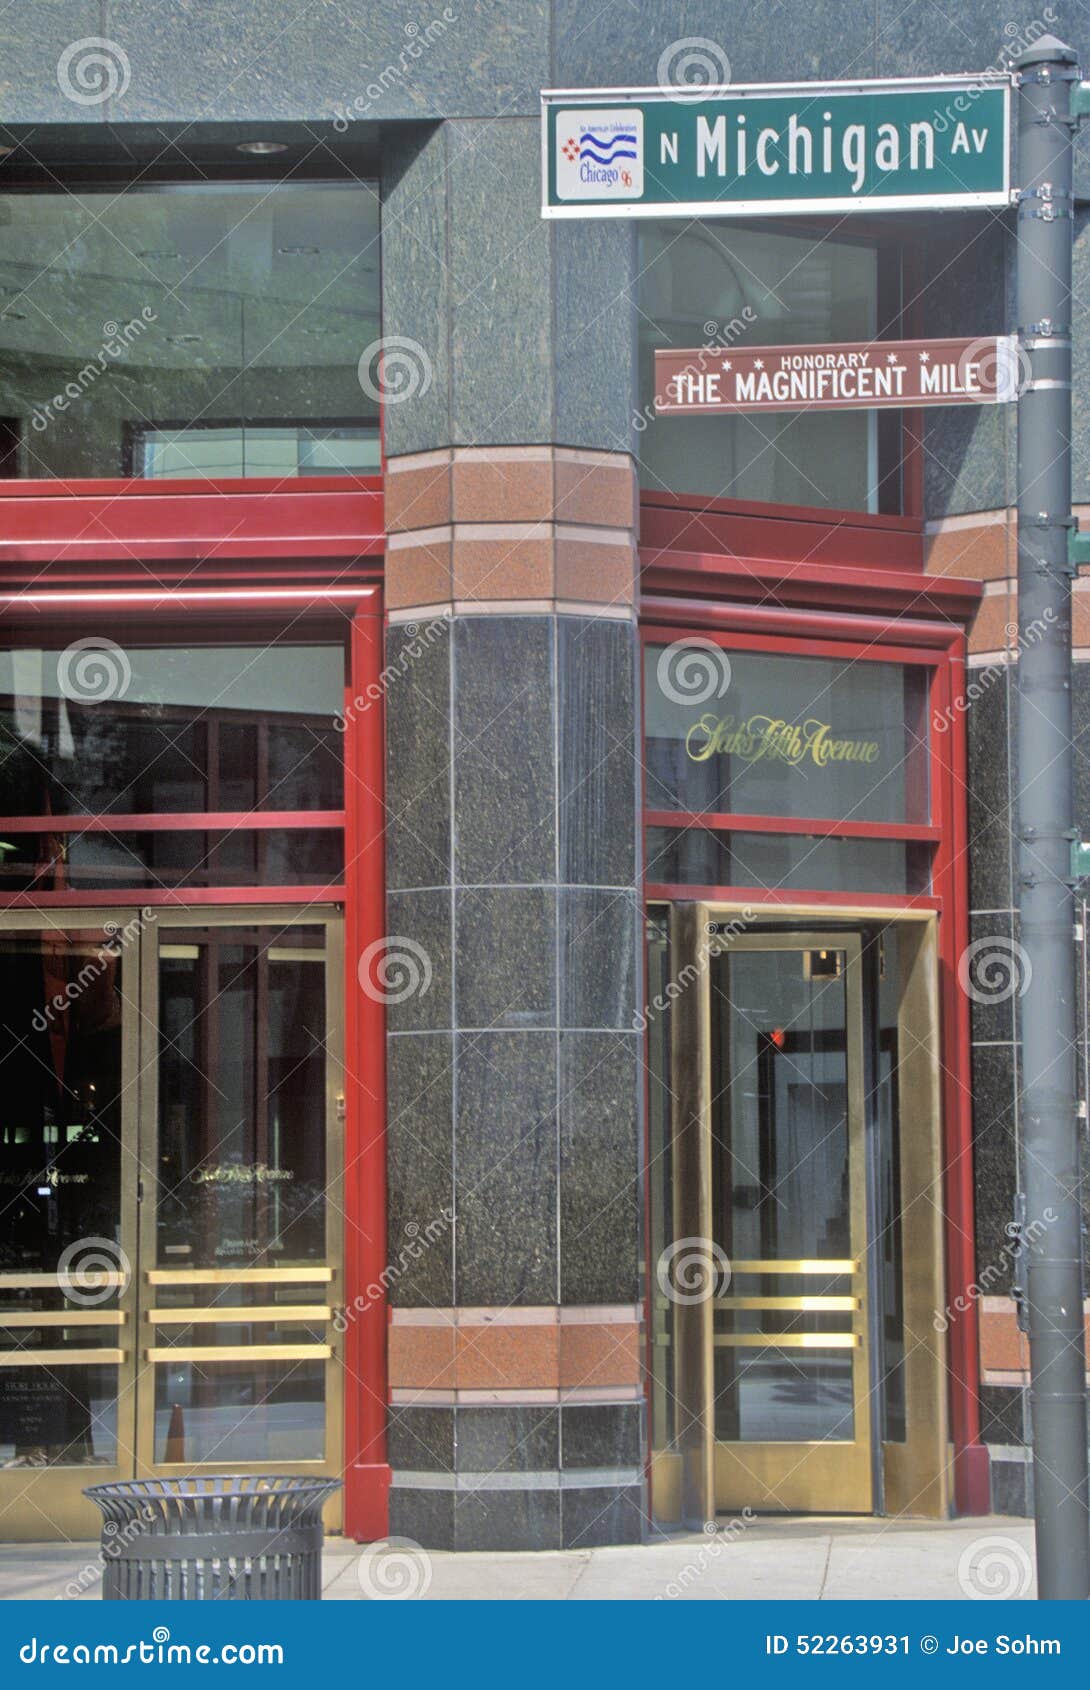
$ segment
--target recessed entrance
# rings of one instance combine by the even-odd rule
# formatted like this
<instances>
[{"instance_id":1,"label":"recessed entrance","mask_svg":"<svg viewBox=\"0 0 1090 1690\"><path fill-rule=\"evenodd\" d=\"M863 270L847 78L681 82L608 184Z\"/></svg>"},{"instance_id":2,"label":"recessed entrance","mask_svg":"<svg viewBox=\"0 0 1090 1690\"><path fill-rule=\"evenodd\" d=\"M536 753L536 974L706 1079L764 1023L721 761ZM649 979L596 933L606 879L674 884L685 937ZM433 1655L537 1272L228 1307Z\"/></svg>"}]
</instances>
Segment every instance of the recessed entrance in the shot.
<instances>
[{"instance_id":1,"label":"recessed entrance","mask_svg":"<svg viewBox=\"0 0 1090 1690\"><path fill-rule=\"evenodd\" d=\"M662 1135L662 1169L652 1177L655 1256L655 1509L660 1518L700 1521L750 1508L760 1511L943 1514L948 1506L945 1393L940 1332L943 1301L937 992L934 916L830 918L830 911L802 910L770 922L767 911L693 902L675 905L652 929L652 972L680 989L659 994L669 1003L670 1034L652 1032L651 1062L669 1060L669 1108L652 1100L652 1127Z\"/></svg>"},{"instance_id":2,"label":"recessed entrance","mask_svg":"<svg viewBox=\"0 0 1090 1690\"><path fill-rule=\"evenodd\" d=\"M254 907L5 914L0 932L0 1013L10 1053L4 1065L4 1224L0 1238L0 1521L6 1538L94 1537L100 1522L82 1487L115 1476L234 1471L342 1471L341 1371L332 1321L334 1300L341 1300L342 932L340 916L326 909Z\"/></svg>"}]
</instances>

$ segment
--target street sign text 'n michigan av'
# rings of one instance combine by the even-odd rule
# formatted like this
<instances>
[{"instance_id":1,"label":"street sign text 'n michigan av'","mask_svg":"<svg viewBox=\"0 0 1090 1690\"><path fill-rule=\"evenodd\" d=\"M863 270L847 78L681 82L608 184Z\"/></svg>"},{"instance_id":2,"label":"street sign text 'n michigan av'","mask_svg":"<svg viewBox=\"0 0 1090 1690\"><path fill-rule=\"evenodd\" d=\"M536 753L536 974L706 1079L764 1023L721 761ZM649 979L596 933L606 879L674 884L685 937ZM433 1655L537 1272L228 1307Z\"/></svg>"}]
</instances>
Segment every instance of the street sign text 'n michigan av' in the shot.
<instances>
[{"instance_id":1,"label":"street sign text 'n michigan av'","mask_svg":"<svg viewBox=\"0 0 1090 1690\"><path fill-rule=\"evenodd\" d=\"M990 76L900 81L734 87L706 91L654 89L547 92L542 94L543 215L549 218L783 214L999 206L1009 203L1009 78Z\"/></svg>"}]
</instances>

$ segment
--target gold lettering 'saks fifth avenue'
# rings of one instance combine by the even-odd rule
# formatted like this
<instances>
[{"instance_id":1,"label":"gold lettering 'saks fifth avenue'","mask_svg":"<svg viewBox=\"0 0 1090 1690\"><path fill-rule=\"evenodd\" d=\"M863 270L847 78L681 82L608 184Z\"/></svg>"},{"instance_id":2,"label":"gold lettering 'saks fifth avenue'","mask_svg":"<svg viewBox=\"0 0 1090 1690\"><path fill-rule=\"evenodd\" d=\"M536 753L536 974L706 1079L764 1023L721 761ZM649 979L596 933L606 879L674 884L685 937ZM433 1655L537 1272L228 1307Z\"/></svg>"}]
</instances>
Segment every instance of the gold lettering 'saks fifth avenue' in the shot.
<instances>
[{"instance_id":1,"label":"gold lettering 'saks fifth avenue'","mask_svg":"<svg viewBox=\"0 0 1090 1690\"><path fill-rule=\"evenodd\" d=\"M688 730L685 741L687 755L694 761L704 761L721 754L730 754L748 762L756 762L763 759L784 762L793 768L809 761L821 769L832 763L874 764L880 756L879 742L859 738L838 738L833 736L831 724L812 718L798 724L757 714L740 723L731 715L718 718L712 714L706 714Z\"/></svg>"}]
</instances>

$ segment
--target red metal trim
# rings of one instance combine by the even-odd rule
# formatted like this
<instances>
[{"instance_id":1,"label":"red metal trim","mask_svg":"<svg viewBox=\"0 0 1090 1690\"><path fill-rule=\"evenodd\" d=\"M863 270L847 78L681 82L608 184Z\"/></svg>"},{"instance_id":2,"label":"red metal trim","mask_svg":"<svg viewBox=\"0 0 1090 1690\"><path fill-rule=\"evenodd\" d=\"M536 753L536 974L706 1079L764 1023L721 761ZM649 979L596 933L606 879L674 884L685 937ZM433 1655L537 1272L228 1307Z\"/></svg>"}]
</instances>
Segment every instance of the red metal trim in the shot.
<instances>
[{"instance_id":1,"label":"red metal trim","mask_svg":"<svg viewBox=\"0 0 1090 1690\"><path fill-rule=\"evenodd\" d=\"M876 569L872 566L831 566L828 561L799 560L787 566L751 548L738 557L695 549L654 550L641 546L641 594L664 593L728 598L772 608L831 609L853 614L862 607L894 616L939 617L957 625L970 620L983 593L983 582L925 574L919 569Z\"/></svg>"},{"instance_id":2,"label":"red metal trim","mask_svg":"<svg viewBox=\"0 0 1090 1690\"><path fill-rule=\"evenodd\" d=\"M826 506L774 505L764 501L751 501L720 497L709 497L695 493L678 493L662 490L641 490L639 502L650 510L659 509L697 515L755 517L761 519L830 530L857 529L868 536L868 543L873 544L874 535L901 532L919 534L922 526L919 518L903 515L878 515L856 510Z\"/></svg>"},{"instance_id":3,"label":"red metal trim","mask_svg":"<svg viewBox=\"0 0 1090 1690\"><path fill-rule=\"evenodd\" d=\"M116 562L127 557L142 566L151 561L297 556L354 559L383 552L385 545L383 497L380 478L335 478L214 483L134 481L0 482L0 495L5 501L0 564L43 564L63 560Z\"/></svg>"},{"instance_id":4,"label":"red metal trim","mask_svg":"<svg viewBox=\"0 0 1090 1690\"><path fill-rule=\"evenodd\" d=\"M648 882L644 888L647 902L692 901L730 903L749 907L809 904L842 910L848 918L873 910L902 910L911 909L940 911L942 901L934 896L919 894L866 894L851 892L816 891L804 888L780 889Z\"/></svg>"},{"instance_id":5,"label":"red metal trim","mask_svg":"<svg viewBox=\"0 0 1090 1690\"><path fill-rule=\"evenodd\" d=\"M641 615L658 625L668 640L679 636L672 630L680 625L704 633L712 631L762 635L757 645L768 644L778 636L781 649L793 650L796 655L819 652L818 642L824 640L843 655L847 644L858 642L854 655L864 659L871 648L911 641L913 646L902 645L892 658L885 650L872 655L891 661L926 661L923 650L947 651L961 629L947 622L904 620L788 609L771 605L746 605L715 603L703 599L650 597L641 600Z\"/></svg>"},{"instance_id":6,"label":"red metal trim","mask_svg":"<svg viewBox=\"0 0 1090 1690\"><path fill-rule=\"evenodd\" d=\"M703 812L645 811L645 826L679 828L699 828L711 831L739 831L761 833L903 841L913 843L937 843L942 836L939 827L922 824L875 823L859 821Z\"/></svg>"},{"instance_id":7,"label":"red metal trim","mask_svg":"<svg viewBox=\"0 0 1090 1690\"><path fill-rule=\"evenodd\" d=\"M111 813L100 815L58 815L7 817L0 818L0 831L17 834L91 832L172 832L203 831L210 832L266 830L331 830L343 827L345 816L342 810L325 811L294 811Z\"/></svg>"},{"instance_id":8,"label":"red metal trim","mask_svg":"<svg viewBox=\"0 0 1090 1690\"><path fill-rule=\"evenodd\" d=\"M73 890L0 894L0 908L51 908L140 907L253 904L318 904L343 903L346 891L340 886L299 885L279 886L192 887L81 891Z\"/></svg>"},{"instance_id":9,"label":"red metal trim","mask_svg":"<svg viewBox=\"0 0 1090 1690\"><path fill-rule=\"evenodd\" d=\"M824 619L823 627L829 639L806 638L804 643L795 635L744 632L730 626L737 606L701 605L708 612L700 637L714 641L728 651L750 651L800 657L826 657L852 662L880 662L934 667L942 660L938 653L908 645L895 645L876 638L865 642L855 636L857 618L847 623L840 617ZM678 639L676 628L640 618L641 643L673 642ZM647 615L662 619L669 617L675 605L687 609L693 601L647 600ZM892 637L904 637L906 628L921 625L898 623L879 624ZM947 645L953 636L948 625L923 625L941 633ZM849 636L834 637L833 629L851 629ZM780 612L774 625L782 627L788 619Z\"/></svg>"},{"instance_id":10,"label":"red metal trim","mask_svg":"<svg viewBox=\"0 0 1090 1690\"><path fill-rule=\"evenodd\" d=\"M949 1320L947 1333L951 1430L955 1451L955 1501L960 1514L986 1514L990 1507L990 1466L980 1435L979 1303L970 1290L975 1280L975 1202L973 1165L971 1038L969 1001L959 982L959 961L969 941L969 905L967 816L967 737L964 711L953 708L954 701L965 697L965 645L960 641L934 682L931 738L936 799L945 837L936 855L935 874L946 912L940 920L939 957L942 1011L945 1217L948 1309L960 1297L962 1311ZM941 721L950 725L940 733L935 725Z\"/></svg>"},{"instance_id":11,"label":"red metal trim","mask_svg":"<svg viewBox=\"0 0 1090 1690\"><path fill-rule=\"evenodd\" d=\"M387 1372L385 1065L385 1015L383 1003L360 988L359 963L365 949L380 942L386 930L384 867L384 712L382 708L383 629L381 619L373 613L357 615L352 628L352 657L345 702L346 857L348 889L345 930L345 1213L346 1217L345 1262L345 1535L371 1542L387 1535L390 1474L386 1450ZM375 698L372 707L358 711L352 702L362 697Z\"/></svg>"}]
</instances>

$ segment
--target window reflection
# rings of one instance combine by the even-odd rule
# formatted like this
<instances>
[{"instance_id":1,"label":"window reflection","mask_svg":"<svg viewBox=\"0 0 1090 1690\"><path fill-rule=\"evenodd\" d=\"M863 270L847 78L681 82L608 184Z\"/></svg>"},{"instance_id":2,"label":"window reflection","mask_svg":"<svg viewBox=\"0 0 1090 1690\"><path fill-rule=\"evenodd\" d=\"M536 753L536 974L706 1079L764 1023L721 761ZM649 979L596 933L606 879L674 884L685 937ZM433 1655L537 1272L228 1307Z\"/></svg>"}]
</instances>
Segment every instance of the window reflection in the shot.
<instances>
[{"instance_id":1,"label":"window reflection","mask_svg":"<svg viewBox=\"0 0 1090 1690\"><path fill-rule=\"evenodd\" d=\"M726 358L732 345L814 344L867 340L884 331L879 318L879 249L857 241L711 223L698 224L679 232L675 225L650 223L640 226L639 354L641 403L648 426L638 435L641 485L649 492L694 492L718 498L878 512L894 508L898 493L892 459L899 456L899 444L888 455L876 411L656 418L653 407L655 349L721 346Z\"/></svg>"},{"instance_id":2,"label":"window reflection","mask_svg":"<svg viewBox=\"0 0 1090 1690\"><path fill-rule=\"evenodd\" d=\"M96 194L31 194L4 196L5 255L0 264L0 451L7 477L200 477L374 473L378 464L377 406L358 381L359 359L379 334L379 223L377 194L367 186L191 186Z\"/></svg>"},{"instance_id":3,"label":"window reflection","mask_svg":"<svg viewBox=\"0 0 1090 1690\"><path fill-rule=\"evenodd\" d=\"M342 793L341 741L333 720L343 706L344 656L341 645L293 645L124 648L97 641L102 650L0 650L0 810L11 816L340 808Z\"/></svg>"}]
</instances>

